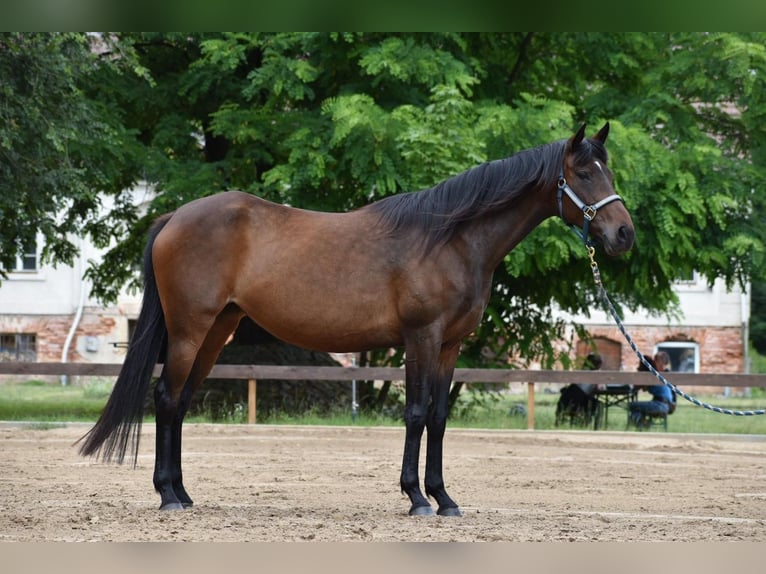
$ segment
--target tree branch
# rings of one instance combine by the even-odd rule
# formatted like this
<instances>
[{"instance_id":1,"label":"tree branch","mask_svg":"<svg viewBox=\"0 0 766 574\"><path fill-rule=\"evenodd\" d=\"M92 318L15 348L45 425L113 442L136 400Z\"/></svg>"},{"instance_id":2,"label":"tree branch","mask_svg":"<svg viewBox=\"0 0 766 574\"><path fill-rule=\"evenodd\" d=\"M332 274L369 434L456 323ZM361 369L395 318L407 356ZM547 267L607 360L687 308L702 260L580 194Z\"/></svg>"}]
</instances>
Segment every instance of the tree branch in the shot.
<instances>
[{"instance_id":1,"label":"tree branch","mask_svg":"<svg viewBox=\"0 0 766 574\"><path fill-rule=\"evenodd\" d=\"M532 40L534 33L529 31L524 37L519 48L519 53L513 68L507 80L507 85L510 86L517 80L521 72L523 62L526 58L527 52Z\"/></svg>"}]
</instances>

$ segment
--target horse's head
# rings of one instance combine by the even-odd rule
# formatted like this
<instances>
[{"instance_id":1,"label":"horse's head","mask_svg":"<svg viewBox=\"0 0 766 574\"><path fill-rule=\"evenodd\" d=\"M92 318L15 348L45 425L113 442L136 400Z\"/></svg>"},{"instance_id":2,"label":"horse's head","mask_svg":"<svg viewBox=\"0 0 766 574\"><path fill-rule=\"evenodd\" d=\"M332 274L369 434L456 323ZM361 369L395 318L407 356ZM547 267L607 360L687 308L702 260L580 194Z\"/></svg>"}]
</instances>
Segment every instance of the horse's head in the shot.
<instances>
[{"instance_id":1,"label":"horse's head","mask_svg":"<svg viewBox=\"0 0 766 574\"><path fill-rule=\"evenodd\" d=\"M558 185L558 206L559 214L564 221L576 228L580 228L586 242L589 233L601 240L605 250L610 255L618 255L626 252L632 247L634 240L634 229L631 217L613 187L613 176L607 165L607 153L604 145L609 131L608 123L591 139L585 139L585 124L566 142L561 176Z\"/></svg>"}]
</instances>

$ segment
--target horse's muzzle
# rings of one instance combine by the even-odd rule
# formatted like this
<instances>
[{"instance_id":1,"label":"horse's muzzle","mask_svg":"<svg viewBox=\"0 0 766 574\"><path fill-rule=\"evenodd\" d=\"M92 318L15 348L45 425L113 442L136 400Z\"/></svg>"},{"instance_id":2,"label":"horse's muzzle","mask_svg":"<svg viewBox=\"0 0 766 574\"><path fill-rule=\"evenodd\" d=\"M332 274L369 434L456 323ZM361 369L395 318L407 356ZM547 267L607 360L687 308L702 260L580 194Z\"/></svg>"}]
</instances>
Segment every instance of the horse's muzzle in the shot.
<instances>
[{"instance_id":1,"label":"horse's muzzle","mask_svg":"<svg viewBox=\"0 0 766 574\"><path fill-rule=\"evenodd\" d=\"M612 237L606 233L602 239L606 253L611 256L617 256L625 253L632 248L635 238L635 234L634 229L631 225L623 224L617 230Z\"/></svg>"}]
</instances>

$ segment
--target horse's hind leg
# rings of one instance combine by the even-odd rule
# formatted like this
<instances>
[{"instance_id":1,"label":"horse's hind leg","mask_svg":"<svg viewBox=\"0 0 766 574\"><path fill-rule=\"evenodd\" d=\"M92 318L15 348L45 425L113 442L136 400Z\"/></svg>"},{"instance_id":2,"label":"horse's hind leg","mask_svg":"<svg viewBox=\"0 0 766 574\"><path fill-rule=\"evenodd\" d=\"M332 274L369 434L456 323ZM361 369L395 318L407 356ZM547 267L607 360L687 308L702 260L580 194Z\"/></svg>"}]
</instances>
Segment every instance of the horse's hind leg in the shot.
<instances>
[{"instance_id":1,"label":"horse's hind leg","mask_svg":"<svg viewBox=\"0 0 766 574\"><path fill-rule=\"evenodd\" d=\"M192 388L187 382L181 394L178 405L176 414L172 423L171 450L172 466L171 464L172 474L171 484L173 491L184 509L192 506L193 502L183 486L183 481L181 468L182 438L182 426L183 420L191 402L192 394Z\"/></svg>"},{"instance_id":2,"label":"horse's hind leg","mask_svg":"<svg viewBox=\"0 0 766 574\"><path fill-rule=\"evenodd\" d=\"M181 483L180 464L176 465L174 446L180 433L179 409L180 395L176 398L169 383L168 370L164 369L162 374L156 385L154 394L156 415L156 429L155 462L153 481L155 489L161 496L160 510L170 510L181 509L191 504L191 500L185 492L180 490L178 495L173 485Z\"/></svg>"},{"instance_id":3,"label":"horse's hind leg","mask_svg":"<svg viewBox=\"0 0 766 574\"><path fill-rule=\"evenodd\" d=\"M180 509L191 504L191 500L182 487L180 460L180 437L184 411L182 407L182 396L188 394L184 392L185 383L195 361L196 349L192 344L181 344L169 336L166 361L162 374L155 387L156 432L155 461L153 480L155 489L161 496L161 510L169 510Z\"/></svg>"},{"instance_id":4,"label":"horse's hind leg","mask_svg":"<svg viewBox=\"0 0 766 574\"><path fill-rule=\"evenodd\" d=\"M233 306L229 306L220 313L196 352L191 367L186 369L193 346L189 344L173 346L169 338L167 365L162 377L155 390L155 400L157 415L157 437L154 482L155 488L160 494L162 500L160 509L178 509L190 506L194 503L184 488L181 464L183 420L188 410L194 392L205 379L212 368L226 340L236 327L242 316L241 310ZM184 383L179 387L177 382L182 376ZM171 381L177 384L171 385Z\"/></svg>"}]
</instances>

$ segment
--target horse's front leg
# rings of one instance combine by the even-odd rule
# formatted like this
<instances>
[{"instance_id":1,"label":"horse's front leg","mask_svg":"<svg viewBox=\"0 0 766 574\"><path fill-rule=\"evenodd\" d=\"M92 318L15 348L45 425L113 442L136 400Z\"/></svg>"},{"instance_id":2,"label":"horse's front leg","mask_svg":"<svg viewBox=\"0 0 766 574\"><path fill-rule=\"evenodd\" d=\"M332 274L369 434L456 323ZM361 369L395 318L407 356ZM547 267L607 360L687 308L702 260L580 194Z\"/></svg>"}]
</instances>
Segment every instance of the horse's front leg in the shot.
<instances>
[{"instance_id":1,"label":"horse's front leg","mask_svg":"<svg viewBox=\"0 0 766 574\"><path fill-rule=\"evenodd\" d=\"M436 368L435 354L431 349L432 345L425 345L426 337L413 337L418 344L406 344L406 392L404 418L406 430L404 450L400 482L402 492L408 496L411 502L409 515L434 515L433 509L421 491L418 471L422 436L426 425L431 391L431 379L435 376Z\"/></svg>"},{"instance_id":2,"label":"horse's front leg","mask_svg":"<svg viewBox=\"0 0 766 574\"><path fill-rule=\"evenodd\" d=\"M446 415L440 414L441 407L433 404L433 408L429 415L427 426L427 448L425 482L426 495L435 499L438 505L437 515L446 516L462 516L457 504L451 498L446 491L444 483L442 467L443 453L443 439L446 426ZM443 385L448 389L448 385ZM443 393L448 396L448 392Z\"/></svg>"},{"instance_id":3,"label":"horse's front leg","mask_svg":"<svg viewBox=\"0 0 766 574\"><path fill-rule=\"evenodd\" d=\"M406 392L407 397L404 416L406 431L404 450L400 483L402 491L409 497L411 502L410 515L434 515L433 509L422 493L419 483L418 468L422 435L425 428L427 415L427 406L422 402L411 397L416 394L421 395L421 389L410 389L421 385L411 385L408 381Z\"/></svg>"},{"instance_id":4,"label":"horse's front leg","mask_svg":"<svg viewBox=\"0 0 766 574\"><path fill-rule=\"evenodd\" d=\"M443 457L443 441L449 409L449 392L455 364L459 350L459 346L443 351L440 358L438 378L431 387L431 402L429 406L427 421L427 446L425 480L425 489L428 496L434 498L438 505L437 514L444 516L462 516L458 506L447 493L444 485L442 465Z\"/></svg>"}]
</instances>

